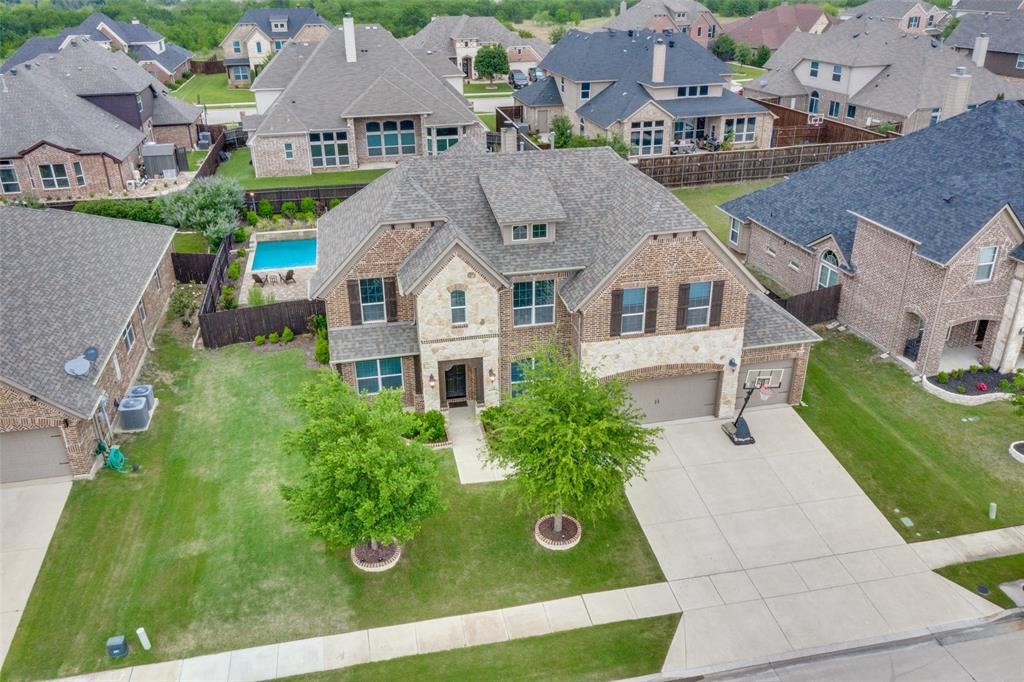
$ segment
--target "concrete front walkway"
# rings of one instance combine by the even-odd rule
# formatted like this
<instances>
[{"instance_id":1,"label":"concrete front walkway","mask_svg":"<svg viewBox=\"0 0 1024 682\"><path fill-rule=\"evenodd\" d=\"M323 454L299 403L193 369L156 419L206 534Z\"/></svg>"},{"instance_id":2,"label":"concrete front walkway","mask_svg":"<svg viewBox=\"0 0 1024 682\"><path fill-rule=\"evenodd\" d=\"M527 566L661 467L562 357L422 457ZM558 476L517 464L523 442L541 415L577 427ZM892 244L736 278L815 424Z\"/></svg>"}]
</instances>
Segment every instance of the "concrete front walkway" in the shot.
<instances>
[{"instance_id":1,"label":"concrete front walkway","mask_svg":"<svg viewBox=\"0 0 1024 682\"><path fill-rule=\"evenodd\" d=\"M0 488L0 577L0 666L5 658L57 524L72 486L71 479L51 479L47 480L6 485Z\"/></svg>"},{"instance_id":2,"label":"concrete front walkway","mask_svg":"<svg viewBox=\"0 0 1024 682\"><path fill-rule=\"evenodd\" d=\"M925 565L932 569L952 565L1017 554L1024 553L1024 525L1005 528L915 543L910 545Z\"/></svg>"},{"instance_id":3,"label":"concrete front walkway","mask_svg":"<svg viewBox=\"0 0 1024 682\"><path fill-rule=\"evenodd\" d=\"M933 573L888 522L818 438L789 406L750 411L747 420L758 443L740 448L731 444L721 431L719 420L665 423L659 454L649 463L646 480L632 481L626 493L684 613L664 667L665 672L690 675L809 650L887 638L922 628L975 619L1000 612L998 607Z\"/></svg>"},{"instance_id":4,"label":"concrete front walkway","mask_svg":"<svg viewBox=\"0 0 1024 682\"><path fill-rule=\"evenodd\" d=\"M461 484L467 484L505 480L508 474L505 470L490 466L483 460L486 448L479 420L473 407L449 408L447 425Z\"/></svg>"}]
</instances>

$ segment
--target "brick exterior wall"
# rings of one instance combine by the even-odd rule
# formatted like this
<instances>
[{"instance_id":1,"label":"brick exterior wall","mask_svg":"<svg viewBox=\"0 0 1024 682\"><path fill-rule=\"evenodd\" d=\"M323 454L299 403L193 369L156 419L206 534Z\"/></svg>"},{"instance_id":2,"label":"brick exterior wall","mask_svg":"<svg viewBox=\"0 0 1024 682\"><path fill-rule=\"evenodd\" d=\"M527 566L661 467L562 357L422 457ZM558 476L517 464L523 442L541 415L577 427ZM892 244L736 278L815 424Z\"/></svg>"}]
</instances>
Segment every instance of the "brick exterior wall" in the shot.
<instances>
[{"instance_id":1,"label":"brick exterior wall","mask_svg":"<svg viewBox=\"0 0 1024 682\"><path fill-rule=\"evenodd\" d=\"M163 83L170 83L182 78L185 71L189 70L191 61L187 60L169 74L161 67L151 62L140 62L141 67Z\"/></svg>"},{"instance_id":2,"label":"brick exterior wall","mask_svg":"<svg viewBox=\"0 0 1024 682\"><path fill-rule=\"evenodd\" d=\"M807 364L812 344L805 343L759 348L744 349L742 353L740 372L745 373L746 369L760 364L788 360L793 360L793 365L787 402L791 405L798 405L801 400L806 377Z\"/></svg>"},{"instance_id":3,"label":"brick exterior wall","mask_svg":"<svg viewBox=\"0 0 1024 682\"><path fill-rule=\"evenodd\" d=\"M742 229L749 232L749 244L745 259L749 265L766 274L783 286L790 293L798 293L813 290L817 275L817 256L755 223L747 222ZM790 266L791 261L798 266L799 270Z\"/></svg>"},{"instance_id":4,"label":"brick exterior wall","mask_svg":"<svg viewBox=\"0 0 1024 682\"><path fill-rule=\"evenodd\" d=\"M127 181L132 179L132 165L138 163L138 149L123 161L117 161L108 156L97 154L77 154L43 143L20 158L11 159L20 185L21 193L3 193L2 198L13 198L30 195L45 201L53 201L107 197L110 193L119 194L125 190ZM41 164L63 164L68 175L70 187L66 188L44 189L39 169ZM74 161L81 162L86 183L81 186L77 183L74 170Z\"/></svg>"},{"instance_id":5,"label":"brick exterior wall","mask_svg":"<svg viewBox=\"0 0 1024 682\"><path fill-rule=\"evenodd\" d=\"M300 134L298 135L266 136L258 136L249 143L254 171L257 177L275 177L295 175L309 175L312 170L308 135ZM285 159L285 143L292 143L294 152L293 159ZM337 168L331 168L325 170L337 170Z\"/></svg>"},{"instance_id":6,"label":"brick exterior wall","mask_svg":"<svg viewBox=\"0 0 1024 682\"><path fill-rule=\"evenodd\" d=\"M423 396L415 394L416 378L414 356L404 356L400 359L402 363L403 385L402 401L405 406L418 409L422 409ZM336 367L343 380L354 388L357 386L356 379L355 362L350 363L339 363ZM428 390L425 385L424 390Z\"/></svg>"},{"instance_id":7,"label":"brick exterior wall","mask_svg":"<svg viewBox=\"0 0 1024 682\"><path fill-rule=\"evenodd\" d=\"M188 149L193 149L198 141L198 134L197 125L194 123L186 125L176 125L154 126L153 130L154 136L154 141L158 143L168 143Z\"/></svg>"}]
</instances>

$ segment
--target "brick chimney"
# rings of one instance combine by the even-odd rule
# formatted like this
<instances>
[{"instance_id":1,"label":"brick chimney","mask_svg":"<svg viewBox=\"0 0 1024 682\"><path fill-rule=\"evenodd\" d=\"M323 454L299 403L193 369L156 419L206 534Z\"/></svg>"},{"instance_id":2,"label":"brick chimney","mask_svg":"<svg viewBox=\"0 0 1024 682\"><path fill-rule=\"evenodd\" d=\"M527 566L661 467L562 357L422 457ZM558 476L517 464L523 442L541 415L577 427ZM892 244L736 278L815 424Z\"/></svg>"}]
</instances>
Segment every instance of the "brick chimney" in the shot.
<instances>
[{"instance_id":1,"label":"brick chimney","mask_svg":"<svg viewBox=\"0 0 1024 682\"><path fill-rule=\"evenodd\" d=\"M976 37L972 53L972 61L979 67L983 68L986 60L989 44L989 36L985 33L981 33Z\"/></svg>"},{"instance_id":2,"label":"brick chimney","mask_svg":"<svg viewBox=\"0 0 1024 682\"><path fill-rule=\"evenodd\" d=\"M518 152L518 132L515 126L512 122L506 121L501 130L500 135L500 149L502 153Z\"/></svg>"},{"instance_id":3,"label":"brick chimney","mask_svg":"<svg viewBox=\"0 0 1024 682\"><path fill-rule=\"evenodd\" d=\"M652 78L652 83L660 83L664 81L665 77L666 60L667 52L667 47L663 39L659 38L655 43L653 51Z\"/></svg>"},{"instance_id":4,"label":"brick chimney","mask_svg":"<svg viewBox=\"0 0 1024 682\"><path fill-rule=\"evenodd\" d=\"M959 66L954 73L948 76L947 83L942 102L940 115L942 120L951 118L967 110L968 101L971 84L971 75L967 73L966 67Z\"/></svg>"},{"instance_id":5,"label":"brick chimney","mask_svg":"<svg viewBox=\"0 0 1024 682\"><path fill-rule=\"evenodd\" d=\"M350 12L346 12L343 19L343 30L346 59L346 63L355 63L357 60L357 52L356 45L354 21Z\"/></svg>"},{"instance_id":6,"label":"brick chimney","mask_svg":"<svg viewBox=\"0 0 1024 682\"><path fill-rule=\"evenodd\" d=\"M621 15L625 14L628 8L626 0L621 0L619 14Z\"/></svg>"}]
</instances>

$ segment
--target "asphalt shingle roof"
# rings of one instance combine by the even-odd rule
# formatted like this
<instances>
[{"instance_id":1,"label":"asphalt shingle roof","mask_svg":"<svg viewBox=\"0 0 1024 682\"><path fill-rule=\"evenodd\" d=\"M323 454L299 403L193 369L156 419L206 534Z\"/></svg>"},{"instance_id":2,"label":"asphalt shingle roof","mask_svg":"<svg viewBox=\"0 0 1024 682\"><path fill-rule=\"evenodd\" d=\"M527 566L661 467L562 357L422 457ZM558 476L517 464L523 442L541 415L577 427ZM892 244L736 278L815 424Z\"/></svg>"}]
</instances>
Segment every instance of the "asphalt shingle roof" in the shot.
<instances>
[{"instance_id":1,"label":"asphalt shingle roof","mask_svg":"<svg viewBox=\"0 0 1024 682\"><path fill-rule=\"evenodd\" d=\"M747 295L747 314L744 327L743 348L753 348L815 342L821 340L819 336L763 293L758 292Z\"/></svg>"},{"instance_id":2,"label":"asphalt shingle roof","mask_svg":"<svg viewBox=\"0 0 1024 682\"><path fill-rule=\"evenodd\" d=\"M96 12L87 17L78 27L71 30L75 35L85 33L95 41L106 41L110 39L99 30L100 23L104 24L119 37L129 43L157 42L164 37L143 23L122 22L113 19L104 13Z\"/></svg>"},{"instance_id":3,"label":"asphalt shingle roof","mask_svg":"<svg viewBox=\"0 0 1024 682\"><path fill-rule=\"evenodd\" d=\"M1015 259L1024 262L1024 243L1020 243L1012 252L1011 250L1010 256Z\"/></svg>"},{"instance_id":4,"label":"asphalt shingle roof","mask_svg":"<svg viewBox=\"0 0 1024 682\"><path fill-rule=\"evenodd\" d=\"M429 50L443 54L449 57L455 57L455 41L475 39L481 43L498 43L505 48L528 45L534 49L542 59L551 48L547 43L539 39L523 38L503 25L495 17L459 15L461 16L436 16L417 33L401 40L408 50Z\"/></svg>"},{"instance_id":5,"label":"asphalt shingle roof","mask_svg":"<svg viewBox=\"0 0 1024 682\"><path fill-rule=\"evenodd\" d=\"M933 11L937 14L945 14L945 11L929 3L916 0L870 0L864 4L846 8L841 15L855 17L859 15L891 19L900 19L917 4L927 11Z\"/></svg>"},{"instance_id":6,"label":"asphalt shingle roof","mask_svg":"<svg viewBox=\"0 0 1024 682\"><path fill-rule=\"evenodd\" d=\"M251 85L251 90L273 90L284 89L301 69L315 51L319 44L315 42L303 42L289 41L275 55L272 61L263 68ZM248 63L248 58L242 58L243 63Z\"/></svg>"},{"instance_id":7,"label":"asphalt shingle roof","mask_svg":"<svg viewBox=\"0 0 1024 682\"><path fill-rule=\"evenodd\" d=\"M393 323L378 323L332 328L328 331L330 350L330 362L335 363L419 354L419 346L416 323L412 322L395 322Z\"/></svg>"},{"instance_id":8,"label":"asphalt shingle roof","mask_svg":"<svg viewBox=\"0 0 1024 682\"><path fill-rule=\"evenodd\" d=\"M254 24L269 37L286 39L292 37L301 30L303 26L320 24L330 26L330 23L311 8L305 7L294 7L292 8L259 8L247 10L236 24ZM270 21L287 19L286 31L272 31Z\"/></svg>"},{"instance_id":9,"label":"asphalt shingle roof","mask_svg":"<svg viewBox=\"0 0 1024 682\"><path fill-rule=\"evenodd\" d=\"M120 340L122 332L171 241L174 230L167 226L119 220L61 210L0 207L0 251L4 264L0 273L0 378L82 418L91 416L101 392L95 385L96 371L84 379L72 378L62 369L66 361L81 355L87 346L96 346L102 363Z\"/></svg>"},{"instance_id":10,"label":"asphalt shingle roof","mask_svg":"<svg viewBox=\"0 0 1024 682\"><path fill-rule=\"evenodd\" d=\"M976 37L985 32L989 37L988 50L1015 54L1024 54L1024 11L1014 11L1003 15L967 14L960 18L960 22L947 39L946 43L955 47L973 49Z\"/></svg>"},{"instance_id":11,"label":"asphalt shingle roof","mask_svg":"<svg viewBox=\"0 0 1024 682\"><path fill-rule=\"evenodd\" d=\"M545 173L526 168L509 168L496 171L486 171L479 174L478 179L493 215L498 224L505 225L524 222L560 222L566 219L566 213L559 200L549 179Z\"/></svg>"},{"instance_id":12,"label":"asphalt shingle roof","mask_svg":"<svg viewBox=\"0 0 1024 682\"><path fill-rule=\"evenodd\" d=\"M1003 13L1013 11L1019 8L1020 4L1018 0L960 0L955 6L954 10L961 11L987 12L996 13Z\"/></svg>"},{"instance_id":13,"label":"asphalt shingle roof","mask_svg":"<svg viewBox=\"0 0 1024 682\"><path fill-rule=\"evenodd\" d=\"M517 90L513 93L513 98L523 104L529 106L560 106L562 102L557 85L553 77L545 77L538 80L524 88Z\"/></svg>"},{"instance_id":14,"label":"asphalt shingle roof","mask_svg":"<svg viewBox=\"0 0 1024 682\"><path fill-rule=\"evenodd\" d=\"M464 75L461 69L457 66L443 52L426 49L411 49L407 48L411 54L433 73L440 78L451 77L461 77Z\"/></svg>"},{"instance_id":15,"label":"asphalt shingle roof","mask_svg":"<svg viewBox=\"0 0 1024 682\"><path fill-rule=\"evenodd\" d=\"M757 103L733 92L725 90L721 97L712 97L680 98L668 100L659 100L658 104L674 116L682 117L713 116L735 114L754 114L764 112L765 108Z\"/></svg>"},{"instance_id":16,"label":"asphalt shingle roof","mask_svg":"<svg viewBox=\"0 0 1024 682\"><path fill-rule=\"evenodd\" d=\"M154 126L169 125L196 124L202 113L200 108L171 95L168 89L162 85L158 86L154 85L155 94L154 99L154 107L152 117L152 122Z\"/></svg>"},{"instance_id":17,"label":"asphalt shingle roof","mask_svg":"<svg viewBox=\"0 0 1024 682\"><path fill-rule=\"evenodd\" d=\"M710 12L708 8L698 2L687 0L643 0L630 7L622 14L618 14L602 24L602 28L610 28L624 30L639 28L652 28L651 23L656 21L664 24L664 17L668 17L671 26L685 27L691 24L693 20L702 14ZM686 18L678 20L673 16L677 12L686 12Z\"/></svg>"},{"instance_id":18,"label":"asphalt shingle roof","mask_svg":"<svg viewBox=\"0 0 1024 682\"><path fill-rule=\"evenodd\" d=\"M153 61L158 63L169 72L173 72L192 57L191 52L179 46L171 44L165 44L165 48L163 52L158 53L153 50L147 45L140 45L131 49L131 53L140 61Z\"/></svg>"},{"instance_id":19,"label":"asphalt shingle roof","mask_svg":"<svg viewBox=\"0 0 1024 682\"><path fill-rule=\"evenodd\" d=\"M153 77L123 52L113 52L86 39L74 39L61 51L39 57L36 62L58 75L68 88L81 96L113 94L138 94L155 83Z\"/></svg>"},{"instance_id":20,"label":"asphalt shingle roof","mask_svg":"<svg viewBox=\"0 0 1024 682\"><path fill-rule=\"evenodd\" d=\"M919 242L917 253L936 262L945 263L998 211L1008 204L1019 217L1024 214L1024 105L1009 101L995 101L899 139L862 149L796 174L784 182L723 204L723 211L741 220L750 218L804 247L832 233L848 261L851 255L857 219L854 212Z\"/></svg>"},{"instance_id":21,"label":"asphalt shingle roof","mask_svg":"<svg viewBox=\"0 0 1024 682\"><path fill-rule=\"evenodd\" d=\"M829 25L838 21L823 11L820 6L812 3L802 3L790 5L782 5L760 12L754 16L727 23L722 30L737 42L746 44L756 48L763 44L773 50L777 49L794 30L807 32L824 16Z\"/></svg>"}]
</instances>

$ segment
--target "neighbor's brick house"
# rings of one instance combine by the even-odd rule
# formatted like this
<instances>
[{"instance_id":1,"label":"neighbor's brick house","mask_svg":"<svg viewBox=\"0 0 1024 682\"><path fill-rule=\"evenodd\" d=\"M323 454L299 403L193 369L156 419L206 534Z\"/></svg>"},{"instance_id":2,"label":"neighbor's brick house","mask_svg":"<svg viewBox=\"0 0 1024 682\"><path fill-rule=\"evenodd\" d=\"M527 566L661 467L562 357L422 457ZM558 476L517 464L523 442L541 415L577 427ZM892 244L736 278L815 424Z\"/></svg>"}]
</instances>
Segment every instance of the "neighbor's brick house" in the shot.
<instances>
[{"instance_id":1,"label":"neighbor's brick house","mask_svg":"<svg viewBox=\"0 0 1024 682\"><path fill-rule=\"evenodd\" d=\"M318 42L328 35L331 24L312 9L305 7L279 8L257 8L247 10L220 44L229 85L233 87L249 87L260 67L273 55L291 41L304 42Z\"/></svg>"},{"instance_id":2,"label":"neighbor's brick house","mask_svg":"<svg viewBox=\"0 0 1024 682\"><path fill-rule=\"evenodd\" d=\"M0 321L4 330L3 352L0 358L0 482L69 475L86 476L95 471L97 441L117 442L110 429L117 426L116 405L136 380L167 305L175 278L170 255L173 230L164 226L105 218L66 211L0 207L0 242L6 263L0 274L0 292L5 303L0 310ZM99 355L84 378L71 377L63 370L64 364L92 345ZM40 317L49 320L42 333L36 322ZM117 273L113 284L108 274ZM53 250L55 241L63 247ZM94 265L83 269L82 262Z\"/></svg>"},{"instance_id":3,"label":"neighbor's brick house","mask_svg":"<svg viewBox=\"0 0 1024 682\"><path fill-rule=\"evenodd\" d=\"M971 363L990 364L1008 373L1023 363L1021 332L1024 327L1024 234L1021 192L1024 182L1024 107L1015 102L993 102L928 129L797 174L775 186L724 204L721 209L732 217L730 240L733 250L745 256L747 264L776 280L790 295L842 284L838 319L882 349L902 358L919 372L929 374Z\"/></svg>"},{"instance_id":4,"label":"neighbor's brick house","mask_svg":"<svg viewBox=\"0 0 1024 682\"><path fill-rule=\"evenodd\" d=\"M781 386L776 402L799 403L809 348L818 337L766 298L757 282L680 202L608 149L561 150L542 154L490 154L468 139L444 155L405 162L320 219L317 268L310 294L325 301L332 364L350 384L372 393L383 387L401 387L406 405L421 410L464 404L495 405L522 380L522 368L539 344L553 342L599 376L628 380L635 399L650 421L732 414L746 382L770 376Z\"/></svg>"},{"instance_id":5,"label":"neighbor's brick house","mask_svg":"<svg viewBox=\"0 0 1024 682\"><path fill-rule=\"evenodd\" d=\"M602 24L599 30L610 29L618 31L645 30L661 34L673 34L681 36L687 36L703 48L708 48L723 31L722 26L707 7L694 0L641 0L631 6L622 0L618 14Z\"/></svg>"}]
</instances>

